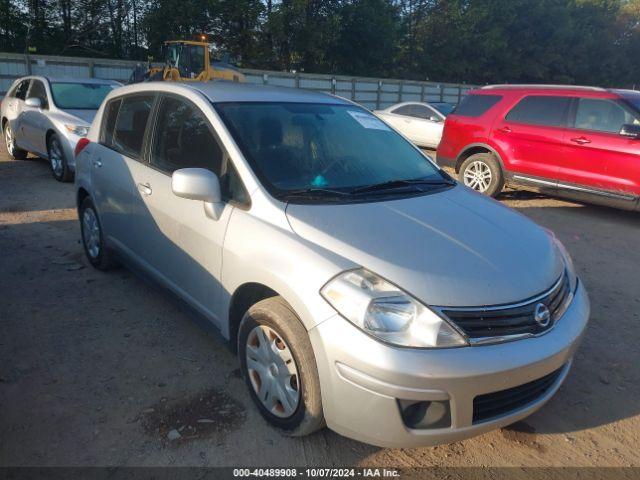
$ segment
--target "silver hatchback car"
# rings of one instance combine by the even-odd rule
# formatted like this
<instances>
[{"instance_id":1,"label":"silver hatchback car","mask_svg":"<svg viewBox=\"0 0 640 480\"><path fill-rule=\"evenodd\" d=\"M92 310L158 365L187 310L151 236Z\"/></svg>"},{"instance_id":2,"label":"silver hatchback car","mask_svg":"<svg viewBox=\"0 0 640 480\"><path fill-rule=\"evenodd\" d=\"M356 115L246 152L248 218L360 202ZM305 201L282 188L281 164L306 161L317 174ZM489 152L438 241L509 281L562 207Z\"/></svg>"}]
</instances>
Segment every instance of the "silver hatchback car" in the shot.
<instances>
[{"instance_id":1,"label":"silver hatchback car","mask_svg":"<svg viewBox=\"0 0 640 480\"><path fill-rule=\"evenodd\" d=\"M340 98L310 91L219 82L202 84L150 83L122 87L108 95L87 135L77 146L76 187L82 238L88 260L99 269L108 269L118 260L154 278L211 322L236 349L250 395L266 421L292 435L306 435L326 425L342 435L380 446L406 447L456 441L517 421L541 407L562 385L589 320L589 300L566 251L554 236L521 215L455 182L405 139L365 109Z\"/></svg>"},{"instance_id":2,"label":"silver hatchback car","mask_svg":"<svg viewBox=\"0 0 640 480\"><path fill-rule=\"evenodd\" d=\"M98 108L108 93L122 84L116 81L92 79L56 79L38 76L31 76L17 79L7 93L0 107L0 119L7 150L12 159L24 159L29 152L49 160L54 178L60 181L68 181L72 179L75 165L73 153L78 140L85 136Z\"/></svg>"}]
</instances>

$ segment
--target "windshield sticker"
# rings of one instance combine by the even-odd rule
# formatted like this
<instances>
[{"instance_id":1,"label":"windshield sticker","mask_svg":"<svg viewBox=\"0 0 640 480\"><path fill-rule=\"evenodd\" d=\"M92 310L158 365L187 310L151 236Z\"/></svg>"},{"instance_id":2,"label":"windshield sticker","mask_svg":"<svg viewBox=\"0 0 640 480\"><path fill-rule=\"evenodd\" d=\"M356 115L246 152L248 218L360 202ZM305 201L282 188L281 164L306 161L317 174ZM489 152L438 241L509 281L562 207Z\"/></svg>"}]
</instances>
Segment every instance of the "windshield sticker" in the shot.
<instances>
[{"instance_id":1,"label":"windshield sticker","mask_svg":"<svg viewBox=\"0 0 640 480\"><path fill-rule=\"evenodd\" d=\"M365 112L359 111L351 111L347 111L362 127L369 129L373 129L386 131L390 131L389 127L383 122L379 119L373 115Z\"/></svg>"}]
</instances>

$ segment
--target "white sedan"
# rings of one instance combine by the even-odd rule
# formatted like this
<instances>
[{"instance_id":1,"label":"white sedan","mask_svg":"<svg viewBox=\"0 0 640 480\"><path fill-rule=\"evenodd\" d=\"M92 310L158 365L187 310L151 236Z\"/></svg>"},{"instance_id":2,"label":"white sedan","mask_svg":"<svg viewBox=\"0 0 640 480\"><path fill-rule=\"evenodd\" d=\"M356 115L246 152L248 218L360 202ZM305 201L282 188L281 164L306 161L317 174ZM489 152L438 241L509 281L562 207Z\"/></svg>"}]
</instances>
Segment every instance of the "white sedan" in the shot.
<instances>
[{"instance_id":1,"label":"white sedan","mask_svg":"<svg viewBox=\"0 0 640 480\"><path fill-rule=\"evenodd\" d=\"M373 112L375 114L401 133L414 143L420 147L431 148L437 148L441 138L446 115L454 108L451 105L444 103L431 104L418 102L405 102L393 105L383 110L377 110Z\"/></svg>"}]
</instances>

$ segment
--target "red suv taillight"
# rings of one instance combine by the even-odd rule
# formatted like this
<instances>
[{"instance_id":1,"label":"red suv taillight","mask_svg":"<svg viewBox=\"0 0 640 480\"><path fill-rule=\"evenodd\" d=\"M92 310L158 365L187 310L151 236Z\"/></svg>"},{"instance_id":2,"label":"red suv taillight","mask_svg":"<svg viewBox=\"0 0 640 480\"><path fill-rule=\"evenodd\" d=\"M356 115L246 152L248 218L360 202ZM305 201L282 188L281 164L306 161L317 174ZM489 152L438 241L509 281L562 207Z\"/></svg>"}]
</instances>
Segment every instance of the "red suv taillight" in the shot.
<instances>
[{"instance_id":1,"label":"red suv taillight","mask_svg":"<svg viewBox=\"0 0 640 480\"><path fill-rule=\"evenodd\" d=\"M77 157L80 153L90 142L87 138L82 138L77 142L74 153L75 157Z\"/></svg>"}]
</instances>

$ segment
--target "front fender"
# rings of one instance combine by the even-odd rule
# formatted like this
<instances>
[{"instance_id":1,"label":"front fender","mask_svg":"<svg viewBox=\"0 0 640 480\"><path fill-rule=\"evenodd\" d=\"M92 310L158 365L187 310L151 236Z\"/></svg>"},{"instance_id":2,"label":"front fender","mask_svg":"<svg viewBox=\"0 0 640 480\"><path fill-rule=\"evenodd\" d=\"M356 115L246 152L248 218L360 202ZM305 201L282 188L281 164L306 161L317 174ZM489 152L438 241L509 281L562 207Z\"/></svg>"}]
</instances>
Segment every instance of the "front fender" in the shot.
<instances>
[{"instance_id":1,"label":"front fender","mask_svg":"<svg viewBox=\"0 0 640 480\"><path fill-rule=\"evenodd\" d=\"M230 301L235 291L241 286L247 283L257 283L265 285L278 293L290 304L301 320L306 329L310 330L337 312L322 298L319 292L326 282L343 270L356 267L354 263L301 238L293 232L286 222L274 223L267 222L246 211L235 209L226 232L222 276L221 318L227 320L221 322L221 330L226 339L230 337L229 314Z\"/></svg>"}]
</instances>

